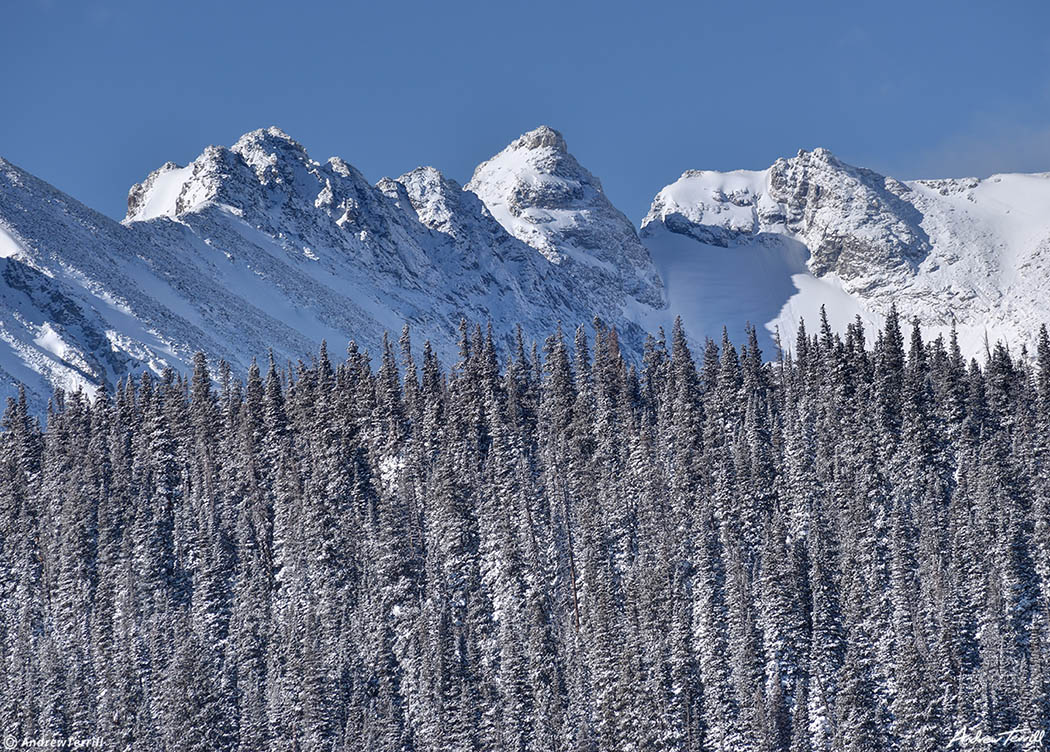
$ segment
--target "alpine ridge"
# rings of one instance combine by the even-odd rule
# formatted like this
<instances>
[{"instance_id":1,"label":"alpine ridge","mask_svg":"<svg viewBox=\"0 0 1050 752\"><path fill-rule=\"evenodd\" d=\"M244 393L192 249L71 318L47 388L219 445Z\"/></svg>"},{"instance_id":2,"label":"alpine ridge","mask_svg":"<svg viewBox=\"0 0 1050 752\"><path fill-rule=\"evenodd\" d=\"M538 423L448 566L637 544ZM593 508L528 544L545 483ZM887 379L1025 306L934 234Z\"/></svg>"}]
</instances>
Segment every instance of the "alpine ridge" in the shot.
<instances>
[{"instance_id":1,"label":"alpine ridge","mask_svg":"<svg viewBox=\"0 0 1050 752\"><path fill-rule=\"evenodd\" d=\"M778 161L765 171L706 172L690 170L658 193L640 231L668 285L671 310L684 316L695 336L717 336L723 323L738 324L744 318L765 326L767 335L778 332L784 345L793 343L800 318L816 324L823 306L833 327L845 328L858 315L871 329L881 327L894 304L906 319L917 317L931 336L949 333L954 325L963 352L973 356L998 340L1014 348L1032 345L1035 332L1047 317L1047 262L1050 257L1050 174L1008 174L979 178L902 181L844 163L823 148Z\"/></svg>"},{"instance_id":2,"label":"alpine ridge","mask_svg":"<svg viewBox=\"0 0 1050 752\"><path fill-rule=\"evenodd\" d=\"M537 208L562 217L557 226L520 238L508 231L478 195L494 193L478 175L470 192L429 166L372 185L352 166L338 157L319 164L285 132L273 127L247 133L231 147L210 146L188 166L166 163L129 191L127 216L121 224L108 219L7 162L0 163L0 236L4 252L3 296L6 303L0 338L0 382L7 397L23 382L36 409L41 409L53 389L112 388L122 375L141 369L186 371L196 350L240 368L271 351L278 363L310 358L324 339L340 348L350 340L378 355L386 335L396 338L406 322L418 341L428 340L441 359L455 363L460 320L490 322L498 342L512 347L520 325L525 345L562 325L570 329L597 319L618 329L626 350L640 354L647 319L666 314L660 278L632 226L603 196L599 183L567 153L562 136L542 127L515 143L557 140L559 151L546 185L534 192ZM534 175L522 174L517 207ZM548 167L530 162L539 175Z\"/></svg>"},{"instance_id":3,"label":"alpine ridge","mask_svg":"<svg viewBox=\"0 0 1050 752\"><path fill-rule=\"evenodd\" d=\"M248 132L230 147L210 146L187 166L167 162L130 189L123 222L103 216L7 161L0 160L0 394L9 397L24 383L34 409L41 412L53 390L113 388L122 376L145 369L187 371L196 350L239 369L270 353L280 363L312 358L322 340L339 349L351 340L374 356L408 324L417 343L427 340L443 362L456 362L460 320L490 322L497 344L516 348L518 325L526 347L555 330L593 323L617 328L625 355L641 359L646 335L681 317L694 343L721 336L723 326L739 341L748 323L756 325L766 355L793 343L800 318L815 325L823 307L833 327L844 328L858 316L871 328L880 327L893 304L905 318L918 317L934 337L955 327L964 353L975 354L997 339L1020 349L1045 318L1050 244L1050 174L904 182L850 165L823 149L802 151L763 170L724 172L690 170L658 192L639 231L607 197L599 179L577 162L559 131L541 125L478 166L465 187L429 166L373 183L338 156L318 163L291 136L274 127Z\"/></svg>"}]
</instances>

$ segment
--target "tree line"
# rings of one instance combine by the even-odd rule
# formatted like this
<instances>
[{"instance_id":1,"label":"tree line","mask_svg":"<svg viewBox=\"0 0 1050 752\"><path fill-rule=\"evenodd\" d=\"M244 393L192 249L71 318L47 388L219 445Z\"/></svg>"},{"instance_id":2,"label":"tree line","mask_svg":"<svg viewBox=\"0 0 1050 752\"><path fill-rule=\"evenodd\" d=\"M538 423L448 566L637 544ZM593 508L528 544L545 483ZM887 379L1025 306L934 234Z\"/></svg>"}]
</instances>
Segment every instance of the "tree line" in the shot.
<instances>
[{"instance_id":1,"label":"tree line","mask_svg":"<svg viewBox=\"0 0 1050 752\"><path fill-rule=\"evenodd\" d=\"M815 335L802 328L790 352L766 359L751 328L743 346L709 340L695 358L680 324L648 339L641 363L624 359L615 332L599 323L527 348L520 335L502 352L482 327L461 326L459 361L446 371L428 345L414 353L407 330L373 358L350 343L345 360L333 365L325 346L308 364L252 366L244 380L196 355L192 377L143 373L89 399L82 392L54 395L43 429L22 399L9 401L0 440L0 721L15 738L102 737L108 748L135 750L402 750L826 752L944 750L960 728L1047 730L1050 713L1050 344L1044 327L1035 353L991 347L981 363L963 358L954 336L925 342L916 321L908 338L895 311L870 343L859 319L839 334L823 318Z\"/></svg>"}]
</instances>

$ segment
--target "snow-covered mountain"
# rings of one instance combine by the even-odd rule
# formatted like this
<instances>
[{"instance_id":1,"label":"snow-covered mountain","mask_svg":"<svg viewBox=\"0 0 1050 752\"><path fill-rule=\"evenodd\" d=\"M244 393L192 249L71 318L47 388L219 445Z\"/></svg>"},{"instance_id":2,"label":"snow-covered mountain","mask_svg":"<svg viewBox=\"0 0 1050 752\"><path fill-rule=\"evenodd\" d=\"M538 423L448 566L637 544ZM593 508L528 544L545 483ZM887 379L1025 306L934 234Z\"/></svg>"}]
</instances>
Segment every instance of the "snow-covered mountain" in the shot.
<instances>
[{"instance_id":1,"label":"snow-covered mountain","mask_svg":"<svg viewBox=\"0 0 1050 752\"><path fill-rule=\"evenodd\" d=\"M545 125L522 136L497 155L479 166L466 188L478 195L491 213L510 234L541 252L549 261L562 267L564 272L599 295L610 289L623 290L627 305L661 309L666 307L663 284L633 225L605 196L599 180L581 166L568 151L563 136Z\"/></svg>"},{"instance_id":2,"label":"snow-covered mountain","mask_svg":"<svg viewBox=\"0 0 1050 752\"><path fill-rule=\"evenodd\" d=\"M376 354L385 332L395 337L407 320L418 344L428 338L445 361L454 360L459 319L492 323L497 338L509 345L519 322L528 341L599 318L618 328L627 353L639 356L645 334L681 315L694 340L719 336L724 324L737 339L748 321L760 327L769 353L774 330L791 345L800 315L815 324L822 304L838 328L858 315L876 327L894 302L906 316L918 315L936 332L957 322L964 350L977 355L986 337L1023 345L1047 315L1050 243L1050 174L903 182L847 165L822 149L779 160L766 171L688 172L658 193L639 233L605 195L598 179L576 162L559 132L540 126L479 166L465 189L429 166L373 185L341 158L315 162L303 147L277 128L252 131L229 148L212 146L187 166L167 163L130 189L125 221L112 221L6 161L0 160L0 397L24 381L38 410L55 387L89 389L140 369L187 368L193 352L202 350L239 368L272 349L278 361L309 359L324 338L335 351L352 338Z\"/></svg>"},{"instance_id":3,"label":"snow-covered mountain","mask_svg":"<svg viewBox=\"0 0 1050 752\"><path fill-rule=\"evenodd\" d=\"M870 325L879 326L894 302L904 317L918 316L931 336L947 331L955 321L963 350L969 354L982 353L985 341L1002 340L1015 348L1030 344L1039 324L1050 318L1050 275L1050 174L999 174L980 181L976 178L903 182L843 163L826 150L819 149L775 162L768 170L727 172L689 171L658 193L640 231L666 282L671 309L681 314L697 337L718 335L724 322L738 328L745 318L771 332L778 330L785 345L793 343L800 316L815 325L823 304L833 326L842 329L858 314Z\"/></svg>"},{"instance_id":4,"label":"snow-covered mountain","mask_svg":"<svg viewBox=\"0 0 1050 752\"><path fill-rule=\"evenodd\" d=\"M375 354L386 332L396 338L406 320L418 345L428 338L442 358L453 361L459 320L491 322L496 336L509 345L520 322L527 338L541 340L560 324L569 329L596 317L619 328L626 349L638 352L648 319L666 313L662 282L629 221L606 201L599 184L567 151L560 135L545 127L525 135L477 171L468 191L430 167L370 185L356 169L337 157L321 164L281 130L271 128L248 133L230 148L210 147L188 166L167 163L131 189L123 224L102 216L9 163L0 161L0 297L0 397L24 381L38 409L53 389L114 383L122 374L146 367L184 369L198 348L242 368L272 348L279 361L311 357L323 338L336 350L352 338ZM538 226L525 234L519 227L535 220Z\"/></svg>"}]
</instances>

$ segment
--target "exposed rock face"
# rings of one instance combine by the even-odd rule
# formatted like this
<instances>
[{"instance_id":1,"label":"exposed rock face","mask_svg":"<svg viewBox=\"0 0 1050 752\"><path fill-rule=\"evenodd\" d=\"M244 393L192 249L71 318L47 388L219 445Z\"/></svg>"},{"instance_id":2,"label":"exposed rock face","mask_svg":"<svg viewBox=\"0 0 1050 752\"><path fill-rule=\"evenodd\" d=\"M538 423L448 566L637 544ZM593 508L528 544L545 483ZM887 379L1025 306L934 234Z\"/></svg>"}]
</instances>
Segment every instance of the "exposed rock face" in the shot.
<instances>
[{"instance_id":1,"label":"exposed rock face","mask_svg":"<svg viewBox=\"0 0 1050 752\"><path fill-rule=\"evenodd\" d=\"M885 178L872 171L845 165L823 148L809 152L800 151L795 158L778 160L769 170L769 194L783 209L786 228L804 240L811 252L810 268L817 276L833 272L845 280L859 280L891 270L913 273L930 250L929 238L921 227L922 215L908 200L911 189L893 178Z\"/></svg>"}]
</instances>

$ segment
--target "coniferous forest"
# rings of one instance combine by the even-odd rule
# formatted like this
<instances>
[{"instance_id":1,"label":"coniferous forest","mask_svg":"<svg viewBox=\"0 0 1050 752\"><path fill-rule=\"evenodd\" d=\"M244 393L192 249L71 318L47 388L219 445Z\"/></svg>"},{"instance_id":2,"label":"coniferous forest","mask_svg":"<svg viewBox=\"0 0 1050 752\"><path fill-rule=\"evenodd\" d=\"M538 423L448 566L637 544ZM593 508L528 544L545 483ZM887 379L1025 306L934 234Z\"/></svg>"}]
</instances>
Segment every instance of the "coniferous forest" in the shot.
<instances>
[{"instance_id":1,"label":"coniferous forest","mask_svg":"<svg viewBox=\"0 0 1050 752\"><path fill-rule=\"evenodd\" d=\"M1050 341L1043 329L1036 353L990 347L981 362L965 360L952 337L930 341L892 312L882 332L804 330L785 354L761 353L753 329L746 343L712 342L693 354L681 329L651 337L639 364L622 357L615 332L600 325L500 349L482 328L462 326L459 362L444 370L429 347L413 349L407 332L372 357L351 344L340 364L323 350L309 363L263 365L240 375L197 355L193 377L141 375L99 395L56 394L42 427L22 400L8 404L0 446L0 720L13 738L102 737L106 748L126 750L398 750L834 752L945 750L959 729L1047 729L1050 705Z\"/></svg>"}]
</instances>

